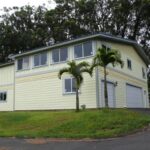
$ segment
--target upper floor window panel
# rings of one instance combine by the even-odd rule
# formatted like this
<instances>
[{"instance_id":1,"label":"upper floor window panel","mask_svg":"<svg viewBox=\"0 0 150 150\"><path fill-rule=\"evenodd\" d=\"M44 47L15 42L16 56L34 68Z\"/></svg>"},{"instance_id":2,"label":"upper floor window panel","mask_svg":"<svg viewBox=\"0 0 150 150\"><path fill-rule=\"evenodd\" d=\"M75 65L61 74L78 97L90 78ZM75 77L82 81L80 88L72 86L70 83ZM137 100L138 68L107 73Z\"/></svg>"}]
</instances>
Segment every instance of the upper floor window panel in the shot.
<instances>
[{"instance_id":1,"label":"upper floor window panel","mask_svg":"<svg viewBox=\"0 0 150 150\"><path fill-rule=\"evenodd\" d=\"M74 47L74 58L82 58L86 57L91 56L93 55L92 44L91 40L90 42L86 42L82 44L76 45Z\"/></svg>"},{"instance_id":2,"label":"upper floor window panel","mask_svg":"<svg viewBox=\"0 0 150 150\"><path fill-rule=\"evenodd\" d=\"M41 54L34 55L34 67L42 66L47 64L47 53L39 53Z\"/></svg>"},{"instance_id":3,"label":"upper floor window panel","mask_svg":"<svg viewBox=\"0 0 150 150\"><path fill-rule=\"evenodd\" d=\"M68 49L66 48L60 48L62 49L58 49L52 50L52 63L64 62L68 60Z\"/></svg>"},{"instance_id":4,"label":"upper floor window panel","mask_svg":"<svg viewBox=\"0 0 150 150\"><path fill-rule=\"evenodd\" d=\"M128 69L132 70L132 64L131 60L127 59L127 65Z\"/></svg>"},{"instance_id":5,"label":"upper floor window panel","mask_svg":"<svg viewBox=\"0 0 150 150\"><path fill-rule=\"evenodd\" d=\"M26 57L18 59L17 64L17 70L24 70L29 69L29 57Z\"/></svg>"}]
</instances>

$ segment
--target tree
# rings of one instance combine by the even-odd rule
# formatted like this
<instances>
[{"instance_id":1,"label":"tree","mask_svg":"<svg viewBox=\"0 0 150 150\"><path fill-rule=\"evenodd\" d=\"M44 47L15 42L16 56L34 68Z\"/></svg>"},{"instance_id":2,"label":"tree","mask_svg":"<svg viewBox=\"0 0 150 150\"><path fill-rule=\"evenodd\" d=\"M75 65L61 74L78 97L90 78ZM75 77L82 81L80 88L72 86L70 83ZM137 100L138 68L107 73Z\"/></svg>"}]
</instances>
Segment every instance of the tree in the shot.
<instances>
[{"instance_id":1,"label":"tree","mask_svg":"<svg viewBox=\"0 0 150 150\"><path fill-rule=\"evenodd\" d=\"M111 65L115 66L119 64L120 64L122 68L124 64L121 58L121 56L119 52L115 50L112 50L104 48L99 48L97 51L95 56L94 56L92 65L91 69L92 71L95 67L100 66L102 66L104 69L104 93L105 103L105 107L109 107L108 100L107 82L107 71L106 69L109 64L113 64Z\"/></svg>"},{"instance_id":2,"label":"tree","mask_svg":"<svg viewBox=\"0 0 150 150\"><path fill-rule=\"evenodd\" d=\"M28 5L26 6L21 7L5 8L4 10L4 14L0 16L1 19L0 24L1 29L0 34L0 62L4 62L8 61L6 59L9 54L14 54L19 52L20 51L24 51L47 45L45 44L50 38L49 39L50 35L47 25L45 21L45 15L46 9L44 6L34 7Z\"/></svg>"},{"instance_id":3,"label":"tree","mask_svg":"<svg viewBox=\"0 0 150 150\"><path fill-rule=\"evenodd\" d=\"M85 73L85 72L91 75L89 76L92 76L92 71L90 69L90 65L86 62L85 61L78 64L74 61L70 61L67 63L69 66L69 67L61 69L58 74L59 79L61 79L62 74L67 73L71 75L75 80L76 96L76 110L78 113L79 109L79 90L83 82L83 73Z\"/></svg>"},{"instance_id":4,"label":"tree","mask_svg":"<svg viewBox=\"0 0 150 150\"><path fill-rule=\"evenodd\" d=\"M150 0L54 0L56 3L56 7L53 9L49 9L44 6L35 7L27 5L22 7L4 8L1 16L0 17L0 63L7 61L7 56L12 53L14 54L20 51L24 51L36 48L37 47L46 46L46 43L49 43L50 39L54 39L55 43L79 37L79 36L96 33L97 32L103 32L129 39L138 41L142 46L146 54L150 57Z\"/></svg>"}]
</instances>

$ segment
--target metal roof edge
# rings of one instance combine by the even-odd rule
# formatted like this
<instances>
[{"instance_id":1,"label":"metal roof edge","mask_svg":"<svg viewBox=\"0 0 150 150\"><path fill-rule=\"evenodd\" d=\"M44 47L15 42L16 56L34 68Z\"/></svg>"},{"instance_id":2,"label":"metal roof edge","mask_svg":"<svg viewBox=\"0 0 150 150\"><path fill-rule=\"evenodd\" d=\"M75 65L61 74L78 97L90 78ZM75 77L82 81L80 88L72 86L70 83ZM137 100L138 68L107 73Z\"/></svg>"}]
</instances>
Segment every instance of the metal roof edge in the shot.
<instances>
[{"instance_id":1,"label":"metal roof edge","mask_svg":"<svg viewBox=\"0 0 150 150\"><path fill-rule=\"evenodd\" d=\"M137 52L139 55L143 60L147 66L150 65L150 61L149 58L148 58L143 50L143 48L138 44L134 44L134 46L137 50Z\"/></svg>"},{"instance_id":2,"label":"metal roof edge","mask_svg":"<svg viewBox=\"0 0 150 150\"><path fill-rule=\"evenodd\" d=\"M31 54L46 50L51 49L56 47L60 47L61 46L66 45L80 41L86 40L89 39L97 38L97 37L110 39L111 40L115 40L119 42L119 41L127 44L132 44L137 42L135 41L134 41L118 37L117 37L110 35L102 33L98 33L98 34L89 35L82 37L81 37L67 41L63 42L57 43L53 45L40 48L29 51L24 52L24 53L14 55L10 58L15 58L20 57L22 56Z\"/></svg>"},{"instance_id":3,"label":"metal roof edge","mask_svg":"<svg viewBox=\"0 0 150 150\"><path fill-rule=\"evenodd\" d=\"M89 35L84 36L74 39L71 40L58 43L57 43L53 45L40 48L29 51L23 52L25 53L18 54L11 56L11 58L15 58L23 56L37 53L43 51L50 49L51 49L67 45L78 42L78 41L82 41L90 39L99 38L105 39L109 40L123 43L134 46L137 50L137 53L141 56L143 60L147 65L150 64L150 61L139 44L135 41L119 37L104 33L99 33L95 34Z\"/></svg>"},{"instance_id":4,"label":"metal roof edge","mask_svg":"<svg viewBox=\"0 0 150 150\"><path fill-rule=\"evenodd\" d=\"M9 63L0 64L0 68L12 65L15 63L13 62L7 62Z\"/></svg>"}]
</instances>

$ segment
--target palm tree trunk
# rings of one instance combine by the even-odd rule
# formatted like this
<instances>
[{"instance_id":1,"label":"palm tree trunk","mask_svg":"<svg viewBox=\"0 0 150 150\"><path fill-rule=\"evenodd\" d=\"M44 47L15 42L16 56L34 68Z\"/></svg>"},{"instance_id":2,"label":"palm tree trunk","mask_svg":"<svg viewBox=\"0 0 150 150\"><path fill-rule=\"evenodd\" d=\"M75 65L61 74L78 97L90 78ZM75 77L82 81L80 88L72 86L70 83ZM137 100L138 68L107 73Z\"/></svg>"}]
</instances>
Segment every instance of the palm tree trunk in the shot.
<instances>
[{"instance_id":1,"label":"palm tree trunk","mask_svg":"<svg viewBox=\"0 0 150 150\"><path fill-rule=\"evenodd\" d=\"M78 90L80 89L76 88L76 112L79 112L79 95Z\"/></svg>"},{"instance_id":2,"label":"palm tree trunk","mask_svg":"<svg viewBox=\"0 0 150 150\"><path fill-rule=\"evenodd\" d=\"M104 67L104 95L105 103L105 107L108 108L109 107L108 102L108 97L107 84L107 76L106 67Z\"/></svg>"}]
</instances>

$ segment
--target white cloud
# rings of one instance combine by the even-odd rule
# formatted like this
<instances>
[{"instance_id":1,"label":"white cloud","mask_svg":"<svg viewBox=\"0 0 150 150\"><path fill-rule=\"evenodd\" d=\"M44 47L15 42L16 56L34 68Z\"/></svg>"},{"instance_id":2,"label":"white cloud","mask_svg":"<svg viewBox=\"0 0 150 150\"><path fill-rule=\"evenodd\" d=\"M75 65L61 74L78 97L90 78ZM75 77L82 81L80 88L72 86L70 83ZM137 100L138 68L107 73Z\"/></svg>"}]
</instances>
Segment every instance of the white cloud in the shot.
<instances>
[{"instance_id":1,"label":"white cloud","mask_svg":"<svg viewBox=\"0 0 150 150\"><path fill-rule=\"evenodd\" d=\"M50 8L54 8L56 5L54 1L52 0L2 0L4 1L1 0L0 5L0 9L2 9L4 7L11 7L15 6L22 7L20 6L28 5L28 4L32 6L38 6L43 4L47 4L45 5ZM48 1L51 1L49 4Z\"/></svg>"}]
</instances>

